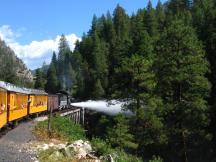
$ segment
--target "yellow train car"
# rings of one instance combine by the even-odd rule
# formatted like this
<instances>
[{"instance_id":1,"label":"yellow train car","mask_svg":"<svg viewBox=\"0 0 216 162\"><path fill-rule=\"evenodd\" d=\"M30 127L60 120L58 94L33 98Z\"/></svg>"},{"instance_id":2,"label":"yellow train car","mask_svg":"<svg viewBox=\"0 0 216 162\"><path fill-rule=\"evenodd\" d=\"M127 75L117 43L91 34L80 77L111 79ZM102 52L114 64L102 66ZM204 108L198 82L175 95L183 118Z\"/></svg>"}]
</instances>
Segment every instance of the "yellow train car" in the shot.
<instances>
[{"instance_id":1,"label":"yellow train car","mask_svg":"<svg viewBox=\"0 0 216 162\"><path fill-rule=\"evenodd\" d=\"M1 87L1 83L0 86L0 128L2 128L5 124L6 126L7 120L7 91Z\"/></svg>"},{"instance_id":2,"label":"yellow train car","mask_svg":"<svg viewBox=\"0 0 216 162\"><path fill-rule=\"evenodd\" d=\"M8 92L8 121L10 122L17 119L21 118L27 115L28 109L28 94L16 92Z\"/></svg>"},{"instance_id":3,"label":"yellow train car","mask_svg":"<svg viewBox=\"0 0 216 162\"><path fill-rule=\"evenodd\" d=\"M29 102L30 102L29 113L30 114L46 111L47 111L47 110L48 104L47 106L48 101L48 97L47 93L43 92L45 91L36 90L32 90L30 95Z\"/></svg>"},{"instance_id":4,"label":"yellow train car","mask_svg":"<svg viewBox=\"0 0 216 162\"><path fill-rule=\"evenodd\" d=\"M4 102L6 106L6 110L5 110L7 122L10 122L23 117L27 115L28 109L28 100L29 90L25 88L21 88L9 83L4 82L0 81L0 88L5 90L1 93L0 99L1 98L3 100L7 100L2 103L2 104L4 108ZM6 93L3 93L4 92Z\"/></svg>"},{"instance_id":5,"label":"yellow train car","mask_svg":"<svg viewBox=\"0 0 216 162\"><path fill-rule=\"evenodd\" d=\"M15 85L1 81L0 82L0 128L1 128L8 122L16 121L16 120L26 116L29 114L31 114L46 111L48 106L47 104L48 100L48 94L41 90L23 88L15 86Z\"/></svg>"}]
</instances>

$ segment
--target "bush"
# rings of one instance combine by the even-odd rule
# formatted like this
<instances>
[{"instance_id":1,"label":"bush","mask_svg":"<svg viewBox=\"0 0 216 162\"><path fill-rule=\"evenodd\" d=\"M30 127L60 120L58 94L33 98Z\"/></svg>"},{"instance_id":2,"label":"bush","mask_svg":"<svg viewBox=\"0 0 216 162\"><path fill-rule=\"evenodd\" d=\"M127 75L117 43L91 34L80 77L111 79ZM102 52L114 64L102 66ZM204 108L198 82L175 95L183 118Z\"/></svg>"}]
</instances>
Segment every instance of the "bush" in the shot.
<instances>
[{"instance_id":1,"label":"bush","mask_svg":"<svg viewBox=\"0 0 216 162\"><path fill-rule=\"evenodd\" d=\"M105 155L110 154L116 151L113 149L112 148L110 144L109 144L105 141L99 138L93 138L91 141L91 143L94 149L98 155Z\"/></svg>"},{"instance_id":2,"label":"bush","mask_svg":"<svg viewBox=\"0 0 216 162\"><path fill-rule=\"evenodd\" d=\"M83 128L78 124L76 124L68 118L57 116L58 117L53 117L51 121L51 132L48 132L47 128L48 128L48 120L40 122L35 126L34 132L36 135L37 136L42 139L56 138L62 140L71 142L77 140L81 139L85 139L85 132Z\"/></svg>"},{"instance_id":3,"label":"bush","mask_svg":"<svg viewBox=\"0 0 216 162\"><path fill-rule=\"evenodd\" d=\"M123 151L117 150L116 149L116 153L115 154L113 154L117 156L114 156L114 160L117 162L142 162L142 160L138 158L138 157L127 153Z\"/></svg>"},{"instance_id":4,"label":"bush","mask_svg":"<svg viewBox=\"0 0 216 162\"><path fill-rule=\"evenodd\" d=\"M150 162L163 162L163 159L158 156L153 156L153 159L151 160L148 161Z\"/></svg>"},{"instance_id":5,"label":"bush","mask_svg":"<svg viewBox=\"0 0 216 162\"><path fill-rule=\"evenodd\" d=\"M141 160L135 156L125 153L125 152L118 149L113 149L109 143L99 138L93 138L91 142L92 145L94 149L98 155L102 155L105 156L111 154L109 155L113 155L112 156L116 162L141 162Z\"/></svg>"}]
</instances>

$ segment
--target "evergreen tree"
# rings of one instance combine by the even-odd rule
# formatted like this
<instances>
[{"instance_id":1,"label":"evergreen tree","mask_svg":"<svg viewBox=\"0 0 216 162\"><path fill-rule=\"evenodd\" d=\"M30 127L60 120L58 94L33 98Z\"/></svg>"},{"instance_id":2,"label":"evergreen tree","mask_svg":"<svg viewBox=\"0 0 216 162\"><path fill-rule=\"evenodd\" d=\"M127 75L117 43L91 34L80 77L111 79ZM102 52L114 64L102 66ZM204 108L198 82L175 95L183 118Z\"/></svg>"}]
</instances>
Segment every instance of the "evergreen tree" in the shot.
<instances>
[{"instance_id":1,"label":"evergreen tree","mask_svg":"<svg viewBox=\"0 0 216 162\"><path fill-rule=\"evenodd\" d=\"M48 70L47 75L47 82L45 88L47 92L55 94L53 93L56 93L58 90L58 84L59 86L58 81L56 71L54 64L54 62L51 62L51 63Z\"/></svg>"},{"instance_id":2,"label":"evergreen tree","mask_svg":"<svg viewBox=\"0 0 216 162\"><path fill-rule=\"evenodd\" d=\"M57 57L55 51L54 51L52 56L51 63L53 63L55 70L57 70Z\"/></svg>"},{"instance_id":3,"label":"evergreen tree","mask_svg":"<svg viewBox=\"0 0 216 162\"><path fill-rule=\"evenodd\" d=\"M36 72L36 78L34 88L39 89L43 89L44 88L43 81L43 75L40 69L37 69Z\"/></svg>"},{"instance_id":4,"label":"evergreen tree","mask_svg":"<svg viewBox=\"0 0 216 162\"><path fill-rule=\"evenodd\" d=\"M103 97L104 97L105 93L104 89L103 88L100 80L98 78L94 83L93 90L92 94L91 92L93 98L95 99L99 99Z\"/></svg>"},{"instance_id":5,"label":"evergreen tree","mask_svg":"<svg viewBox=\"0 0 216 162\"><path fill-rule=\"evenodd\" d=\"M125 10L119 5L118 4L114 11L113 16L114 27L116 32L117 38L120 42L121 40L123 41L127 39L128 39L129 35L130 26L129 17L125 12Z\"/></svg>"},{"instance_id":6,"label":"evergreen tree","mask_svg":"<svg viewBox=\"0 0 216 162\"><path fill-rule=\"evenodd\" d=\"M209 93L210 85L205 75L208 70L208 63L205 58L205 54L202 48L202 44L198 40L192 27L185 25L183 21L179 20L175 20L162 35L161 39L158 45L158 61L156 62L157 68L157 76L159 84L159 92L165 104L166 109L165 116L167 127L169 134L169 146L171 152L168 153L172 159L182 159L182 161L193 161L188 157L193 157L193 160L201 158L196 156L193 153L197 147L202 147L202 134L208 123L207 107L205 99ZM200 143L193 141L198 138L200 139Z\"/></svg>"},{"instance_id":7,"label":"evergreen tree","mask_svg":"<svg viewBox=\"0 0 216 162\"><path fill-rule=\"evenodd\" d=\"M100 80L102 91L106 92L105 91L105 90L107 87L108 82L107 78L108 72L107 57L108 51L106 45L104 41L100 40L99 39L96 33L95 32L94 39L94 44L93 51L92 56L93 54L93 66L92 68L94 72L93 78L95 79L94 81L96 84L96 80ZM100 86L98 85L99 83L98 82L96 87Z\"/></svg>"},{"instance_id":8,"label":"evergreen tree","mask_svg":"<svg viewBox=\"0 0 216 162\"><path fill-rule=\"evenodd\" d=\"M58 67L57 69L60 86L60 89L67 90L71 90L72 82L71 78L75 76L71 76L73 72L72 73L72 69L70 61L70 56L71 54L69 46L65 36L63 35L62 35L59 42L59 46L58 61Z\"/></svg>"},{"instance_id":9,"label":"evergreen tree","mask_svg":"<svg viewBox=\"0 0 216 162\"><path fill-rule=\"evenodd\" d=\"M110 49L109 62L109 88L110 88L109 92L111 95L111 87L113 83L114 85L114 81L113 79L115 75L115 68L117 68L119 67L121 62L125 57L129 57L130 55L131 48L132 44L132 40L130 36L130 20L128 15L126 14L124 9L118 5L114 11L113 16L113 23L116 35L113 37L112 42Z\"/></svg>"},{"instance_id":10,"label":"evergreen tree","mask_svg":"<svg viewBox=\"0 0 216 162\"><path fill-rule=\"evenodd\" d=\"M215 73L216 69L216 62L215 64L216 58L216 53L215 55L216 48L215 43L216 45L216 20L216 4L214 0L208 0L204 1L198 0L194 0L194 5L192 15L193 13L193 23L196 30L200 39L203 41L207 55L210 65L210 71L208 74L208 78L212 85L211 92L211 94L208 100L211 108L210 111L210 117L211 121L209 129L213 136L211 143L213 150L213 156L216 152L216 144L215 146L216 140L216 129L215 125L216 117L216 77ZM216 160L215 156L213 160L214 161Z\"/></svg>"},{"instance_id":11,"label":"evergreen tree","mask_svg":"<svg viewBox=\"0 0 216 162\"><path fill-rule=\"evenodd\" d=\"M19 79L16 73L16 69L14 69L14 65L12 61L11 63L11 61L6 59L5 62L5 67L2 69L4 69L2 74L1 77L2 80L13 84L18 84Z\"/></svg>"},{"instance_id":12,"label":"evergreen tree","mask_svg":"<svg viewBox=\"0 0 216 162\"><path fill-rule=\"evenodd\" d=\"M75 49L72 55L72 67L74 70L76 74L74 80L75 82L73 84L73 94L74 96L79 98L83 98L83 97L85 93L85 89L84 78L85 78L84 73L84 65L82 57L79 51L77 50L79 49Z\"/></svg>"},{"instance_id":13,"label":"evergreen tree","mask_svg":"<svg viewBox=\"0 0 216 162\"><path fill-rule=\"evenodd\" d=\"M149 145L166 143L166 134L165 134L162 120L161 116L162 114L161 103L160 99L156 96L154 92L156 87L156 79L154 73L152 69L153 60L146 57L138 55L132 55L132 57L124 59L120 67L116 70L117 74L117 78L114 87L113 87L115 92L113 95L113 97L124 100L128 100L128 104L125 105L125 108L131 110L135 115L134 119L136 127L133 128L137 143L139 144L139 152L145 156L145 153L147 153L146 148Z\"/></svg>"},{"instance_id":14,"label":"evergreen tree","mask_svg":"<svg viewBox=\"0 0 216 162\"><path fill-rule=\"evenodd\" d=\"M177 14L181 12L183 12L192 8L193 2L193 0L170 0L170 2L168 4L169 11L173 14Z\"/></svg>"},{"instance_id":15,"label":"evergreen tree","mask_svg":"<svg viewBox=\"0 0 216 162\"><path fill-rule=\"evenodd\" d=\"M119 147L121 149L132 148L136 148L137 145L134 143L134 139L132 134L129 131L129 126L128 121L125 116L126 115L121 114L118 114L114 119L114 126L110 127L107 128L107 133L108 139L115 147Z\"/></svg>"},{"instance_id":16,"label":"evergreen tree","mask_svg":"<svg viewBox=\"0 0 216 162\"><path fill-rule=\"evenodd\" d=\"M158 27L157 21L156 17L155 10L152 6L151 0L150 2L149 0L146 11L144 18L144 25L147 31L151 37L156 37L158 33L157 29Z\"/></svg>"},{"instance_id":17,"label":"evergreen tree","mask_svg":"<svg viewBox=\"0 0 216 162\"><path fill-rule=\"evenodd\" d=\"M160 0L158 0L158 2L156 8L156 16L158 27L158 31L163 32L163 30L165 27L165 19L166 21L165 8L163 4L162 4Z\"/></svg>"},{"instance_id":18,"label":"evergreen tree","mask_svg":"<svg viewBox=\"0 0 216 162\"><path fill-rule=\"evenodd\" d=\"M58 59L60 62L64 62L65 58L65 54L69 52L70 52L70 47L69 46L66 38L65 35L62 34L60 39L59 41L59 45L58 49L59 47Z\"/></svg>"}]
</instances>

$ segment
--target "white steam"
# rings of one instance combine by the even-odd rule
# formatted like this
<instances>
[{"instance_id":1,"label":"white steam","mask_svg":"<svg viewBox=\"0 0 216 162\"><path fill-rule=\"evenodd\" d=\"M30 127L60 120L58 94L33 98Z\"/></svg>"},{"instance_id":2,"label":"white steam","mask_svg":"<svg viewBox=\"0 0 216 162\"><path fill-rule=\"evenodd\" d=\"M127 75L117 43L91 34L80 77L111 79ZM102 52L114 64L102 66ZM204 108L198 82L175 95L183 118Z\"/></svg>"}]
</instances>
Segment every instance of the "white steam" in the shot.
<instances>
[{"instance_id":1,"label":"white steam","mask_svg":"<svg viewBox=\"0 0 216 162\"><path fill-rule=\"evenodd\" d=\"M123 113L127 115L132 115L132 112L124 110L122 108L124 104L123 102L119 102L115 100L110 101L108 102L103 100L95 101L90 100L88 101L75 103L71 103L72 106L85 108L87 109L96 111L101 112L108 115L112 115L113 116L118 114L119 113Z\"/></svg>"}]
</instances>

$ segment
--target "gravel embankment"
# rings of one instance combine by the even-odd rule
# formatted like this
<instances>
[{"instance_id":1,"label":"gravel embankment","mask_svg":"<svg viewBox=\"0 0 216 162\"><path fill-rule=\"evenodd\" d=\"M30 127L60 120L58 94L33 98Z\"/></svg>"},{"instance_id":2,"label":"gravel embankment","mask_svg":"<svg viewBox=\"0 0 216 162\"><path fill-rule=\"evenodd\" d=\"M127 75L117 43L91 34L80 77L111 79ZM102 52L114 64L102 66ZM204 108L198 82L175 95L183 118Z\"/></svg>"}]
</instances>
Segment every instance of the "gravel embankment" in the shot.
<instances>
[{"instance_id":1,"label":"gravel embankment","mask_svg":"<svg viewBox=\"0 0 216 162\"><path fill-rule=\"evenodd\" d=\"M15 129L11 130L5 135L0 138L0 162L35 162L36 160L36 153L31 147L36 139L32 133L32 130L34 126L36 123L35 121L28 121L30 122L25 122L18 125Z\"/></svg>"}]
</instances>

